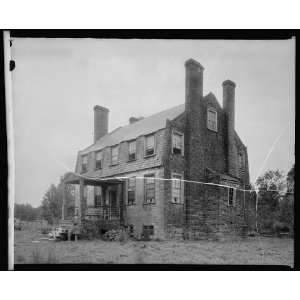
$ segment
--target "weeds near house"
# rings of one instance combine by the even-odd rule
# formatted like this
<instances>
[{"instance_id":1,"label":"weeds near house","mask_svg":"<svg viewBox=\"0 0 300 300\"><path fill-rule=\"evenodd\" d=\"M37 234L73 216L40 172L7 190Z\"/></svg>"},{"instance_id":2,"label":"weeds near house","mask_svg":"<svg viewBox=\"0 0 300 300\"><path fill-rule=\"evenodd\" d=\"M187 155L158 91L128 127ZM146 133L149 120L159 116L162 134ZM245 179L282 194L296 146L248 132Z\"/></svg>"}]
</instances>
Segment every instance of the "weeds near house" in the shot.
<instances>
[{"instance_id":1,"label":"weeds near house","mask_svg":"<svg viewBox=\"0 0 300 300\"><path fill-rule=\"evenodd\" d=\"M33 263L36 264L42 263L41 262L41 257L40 252L38 248L34 248L32 252Z\"/></svg>"},{"instance_id":2,"label":"weeds near house","mask_svg":"<svg viewBox=\"0 0 300 300\"><path fill-rule=\"evenodd\" d=\"M58 258L56 256L55 250L52 251L51 249L48 253L48 257L47 262L49 264L58 264L59 262Z\"/></svg>"}]
</instances>

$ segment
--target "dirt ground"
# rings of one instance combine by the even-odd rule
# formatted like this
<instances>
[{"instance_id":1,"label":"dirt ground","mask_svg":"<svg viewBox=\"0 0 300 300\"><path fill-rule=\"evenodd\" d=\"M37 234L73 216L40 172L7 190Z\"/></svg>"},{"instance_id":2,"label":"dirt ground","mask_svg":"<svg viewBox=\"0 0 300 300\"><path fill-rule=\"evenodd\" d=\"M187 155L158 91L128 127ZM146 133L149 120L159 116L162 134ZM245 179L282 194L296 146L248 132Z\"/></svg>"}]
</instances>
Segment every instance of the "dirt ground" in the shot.
<instances>
[{"instance_id":1,"label":"dirt ground","mask_svg":"<svg viewBox=\"0 0 300 300\"><path fill-rule=\"evenodd\" d=\"M76 242L72 241L58 241L48 240L46 235L36 232L25 230L15 232L15 264L38 263L50 263L54 264L65 263L85 263L110 264L108 263L135 264L151 263L166 264L262 264L284 265L293 266L293 240L289 238L250 237L244 240L220 242L214 241L157 241L143 242L139 241L115 242L108 242L100 240L86 241L80 240Z\"/></svg>"}]
</instances>

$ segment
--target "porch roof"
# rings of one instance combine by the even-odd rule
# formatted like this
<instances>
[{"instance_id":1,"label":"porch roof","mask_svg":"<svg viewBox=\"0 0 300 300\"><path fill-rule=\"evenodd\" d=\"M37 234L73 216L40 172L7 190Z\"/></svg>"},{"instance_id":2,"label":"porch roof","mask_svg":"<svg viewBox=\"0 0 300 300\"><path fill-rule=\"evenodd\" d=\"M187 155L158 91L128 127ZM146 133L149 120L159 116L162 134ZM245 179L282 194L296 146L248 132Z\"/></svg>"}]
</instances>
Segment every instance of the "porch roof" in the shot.
<instances>
[{"instance_id":1,"label":"porch roof","mask_svg":"<svg viewBox=\"0 0 300 300\"><path fill-rule=\"evenodd\" d=\"M109 177L111 178L106 178L88 177L75 174L71 174L63 181L67 184L79 184L80 182L81 177L85 183L83 184L96 186L102 185L106 185L111 184L109 185L118 184L123 183L124 179Z\"/></svg>"}]
</instances>

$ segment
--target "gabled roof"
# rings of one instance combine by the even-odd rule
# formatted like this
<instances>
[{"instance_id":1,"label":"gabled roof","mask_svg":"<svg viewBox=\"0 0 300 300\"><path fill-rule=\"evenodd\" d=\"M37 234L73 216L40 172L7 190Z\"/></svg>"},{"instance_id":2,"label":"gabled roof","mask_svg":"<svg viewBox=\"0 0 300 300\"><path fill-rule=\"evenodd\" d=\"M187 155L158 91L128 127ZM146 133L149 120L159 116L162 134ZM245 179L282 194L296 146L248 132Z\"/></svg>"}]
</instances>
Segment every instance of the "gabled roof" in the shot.
<instances>
[{"instance_id":1,"label":"gabled roof","mask_svg":"<svg viewBox=\"0 0 300 300\"><path fill-rule=\"evenodd\" d=\"M93 151L100 150L106 147L116 145L123 141L135 139L140 136L150 134L155 132L166 127L166 119L172 120L184 113L186 105L182 104L166 110L140 120L132 124L129 124L123 127L119 127L101 138L94 144L83 150L79 153L84 154Z\"/></svg>"},{"instance_id":2,"label":"gabled roof","mask_svg":"<svg viewBox=\"0 0 300 300\"><path fill-rule=\"evenodd\" d=\"M106 147L116 145L124 141L127 141L135 139L140 136L150 134L155 132L166 127L166 119L173 120L183 114L185 110L185 104L179 105L144 118L132 124L129 124L123 127L119 127L115 129L101 138L95 143L86 148L79 153L82 154L86 154L90 152L100 150ZM222 108L213 93L208 93L203 99L209 100L222 110ZM235 135L238 141L245 147L238 135L235 130Z\"/></svg>"}]
</instances>

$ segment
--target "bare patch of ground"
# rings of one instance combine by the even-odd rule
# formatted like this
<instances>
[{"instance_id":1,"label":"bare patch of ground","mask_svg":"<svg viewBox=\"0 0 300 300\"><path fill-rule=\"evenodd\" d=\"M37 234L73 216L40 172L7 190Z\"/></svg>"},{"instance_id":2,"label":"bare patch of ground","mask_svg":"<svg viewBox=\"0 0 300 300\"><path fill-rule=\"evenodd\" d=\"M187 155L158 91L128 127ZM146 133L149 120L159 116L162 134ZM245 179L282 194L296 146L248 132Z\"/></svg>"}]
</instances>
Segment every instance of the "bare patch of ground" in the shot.
<instances>
[{"instance_id":1,"label":"bare patch of ground","mask_svg":"<svg viewBox=\"0 0 300 300\"><path fill-rule=\"evenodd\" d=\"M148 242L128 241L124 243L116 242L108 242L100 240L87 241L81 240L76 242L72 241L54 241L46 240L47 236L37 232L27 231L15 231L15 264L38 263L50 263L55 264L60 263L69 264L88 263L107 264L111 263L118 264L150 264L154 263L161 264L243 264L284 265L293 266L293 240L289 238L251 237L243 240L219 242L217 241L152 241Z\"/></svg>"}]
</instances>

